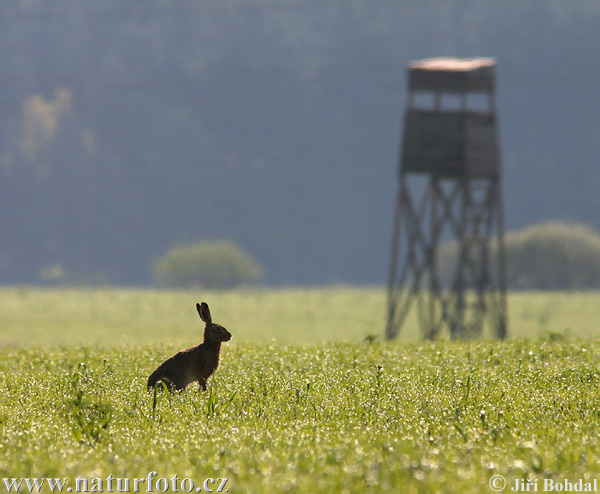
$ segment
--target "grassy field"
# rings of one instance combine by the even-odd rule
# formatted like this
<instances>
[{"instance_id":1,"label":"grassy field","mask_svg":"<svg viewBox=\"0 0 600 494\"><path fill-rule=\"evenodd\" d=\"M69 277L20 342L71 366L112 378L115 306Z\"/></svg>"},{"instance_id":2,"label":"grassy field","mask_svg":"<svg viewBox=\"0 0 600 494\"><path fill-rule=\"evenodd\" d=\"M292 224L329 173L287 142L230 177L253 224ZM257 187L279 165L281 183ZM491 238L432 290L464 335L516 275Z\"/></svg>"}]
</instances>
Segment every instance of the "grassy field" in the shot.
<instances>
[{"instance_id":1,"label":"grassy field","mask_svg":"<svg viewBox=\"0 0 600 494\"><path fill-rule=\"evenodd\" d=\"M215 320L229 328L235 338L223 347L222 364L203 394L193 385L180 395L146 393L145 379L161 360L197 339L202 326L192 305L200 298L195 293L124 290L46 290L4 289L0 301L0 491L9 491L2 478L64 478L76 493L76 478L88 478L90 492L109 489L107 477L130 479L129 491L134 491L133 479L145 478L137 490L148 493L148 475L155 471L154 492L158 492L177 475L179 493L194 485L193 492L218 490L217 478L227 478L228 492L328 492L487 493L491 477L501 474L507 482L506 492L519 479L538 480L541 492L543 479L559 482L600 478L600 365L600 344L597 340L598 294L517 294L510 297L511 337L507 342L419 342L414 327L394 343L364 343L365 335L382 333L385 298L381 290L340 289L205 293Z\"/></svg>"},{"instance_id":2,"label":"grassy field","mask_svg":"<svg viewBox=\"0 0 600 494\"><path fill-rule=\"evenodd\" d=\"M321 289L297 289L212 292L169 291L110 289L0 289L0 346L71 344L79 343L120 344L166 343L191 344L198 341L203 326L195 310L195 303L202 299L209 303L215 320L231 330L237 342L319 343L338 341L359 342L369 335L382 335L385 326L386 302L384 289L338 287ZM517 293L509 295L509 336L534 338L554 332L577 338L600 338L600 294L596 292L581 293ZM404 341L416 341L420 337L415 315L411 313L399 337Z\"/></svg>"}]
</instances>

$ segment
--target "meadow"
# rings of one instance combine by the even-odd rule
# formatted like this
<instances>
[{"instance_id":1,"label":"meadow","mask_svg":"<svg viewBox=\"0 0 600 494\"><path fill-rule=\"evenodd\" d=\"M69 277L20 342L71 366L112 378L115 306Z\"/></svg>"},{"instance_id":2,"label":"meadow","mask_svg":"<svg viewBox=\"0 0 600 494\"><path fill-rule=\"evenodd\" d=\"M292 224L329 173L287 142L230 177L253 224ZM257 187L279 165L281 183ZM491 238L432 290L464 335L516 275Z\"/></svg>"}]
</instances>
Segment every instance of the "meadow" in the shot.
<instances>
[{"instance_id":1,"label":"meadow","mask_svg":"<svg viewBox=\"0 0 600 494\"><path fill-rule=\"evenodd\" d=\"M208 301L216 321L233 330L235 342L321 343L342 341L357 342L368 336L382 336L385 325L386 309L386 292L379 288L338 287L317 289L241 290L219 292L165 291L134 289L49 289L24 287L20 288L0 288L0 347L28 345L42 346L79 344L130 345L172 342L185 345L196 342L201 334L202 326L195 309L195 303L201 299ZM509 295L509 336L527 338L545 337L551 332L577 338L600 338L600 295L596 292L522 292ZM411 313L399 336L400 341L417 341L420 337L416 315Z\"/></svg>"},{"instance_id":2,"label":"meadow","mask_svg":"<svg viewBox=\"0 0 600 494\"><path fill-rule=\"evenodd\" d=\"M89 492L108 490L108 479L131 479L147 479L138 485L139 492L148 492L148 478L155 471L154 492L160 492L177 475L179 493L188 489L217 492L223 478L228 492L353 492L466 493L492 492L489 481L502 474L509 490L519 478L540 482L589 481L600 477L600 420L598 314L598 293L523 293L510 295L510 337L508 341L421 342L413 319L397 342L369 341L368 336L383 334L386 295L379 289L341 287L309 290L295 289L197 293L115 289L3 289L0 301L0 478L61 478L75 493L77 477L90 480ZM202 327L193 304L202 299L209 303L215 320L230 329L234 339L223 346L222 363L205 394L192 385L183 394L147 393L144 382L154 367L172 353L199 340ZM2 480L0 491L9 489Z\"/></svg>"}]
</instances>

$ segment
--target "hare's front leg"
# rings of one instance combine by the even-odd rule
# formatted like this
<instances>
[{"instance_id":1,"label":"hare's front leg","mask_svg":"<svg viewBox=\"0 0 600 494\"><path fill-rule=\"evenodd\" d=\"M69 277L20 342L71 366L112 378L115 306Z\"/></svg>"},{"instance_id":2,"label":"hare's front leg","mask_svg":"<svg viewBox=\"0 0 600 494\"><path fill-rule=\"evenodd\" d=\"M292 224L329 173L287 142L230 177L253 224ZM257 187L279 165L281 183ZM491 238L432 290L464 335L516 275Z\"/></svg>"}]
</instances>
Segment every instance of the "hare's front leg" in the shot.
<instances>
[{"instance_id":1,"label":"hare's front leg","mask_svg":"<svg viewBox=\"0 0 600 494\"><path fill-rule=\"evenodd\" d=\"M206 381L207 380L203 378L199 378L198 381L199 386L203 391L207 391Z\"/></svg>"}]
</instances>

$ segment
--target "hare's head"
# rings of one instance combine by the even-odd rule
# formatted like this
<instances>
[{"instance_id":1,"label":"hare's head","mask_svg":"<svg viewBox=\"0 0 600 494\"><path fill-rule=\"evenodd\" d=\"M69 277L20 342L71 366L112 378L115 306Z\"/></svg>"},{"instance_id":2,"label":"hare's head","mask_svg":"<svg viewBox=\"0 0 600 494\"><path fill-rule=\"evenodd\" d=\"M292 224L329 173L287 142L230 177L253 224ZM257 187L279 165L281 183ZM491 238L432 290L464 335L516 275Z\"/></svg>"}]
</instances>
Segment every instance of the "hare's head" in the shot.
<instances>
[{"instance_id":1,"label":"hare's head","mask_svg":"<svg viewBox=\"0 0 600 494\"><path fill-rule=\"evenodd\" d=\"M196 307L201 319L206 323L205 326L204 336L206 341L207 340L218 342L225 342L231 340L231 333L221 325L213 323L208 305L204 301L200 304L197 304Z\"/></svg>"}]
</instances>

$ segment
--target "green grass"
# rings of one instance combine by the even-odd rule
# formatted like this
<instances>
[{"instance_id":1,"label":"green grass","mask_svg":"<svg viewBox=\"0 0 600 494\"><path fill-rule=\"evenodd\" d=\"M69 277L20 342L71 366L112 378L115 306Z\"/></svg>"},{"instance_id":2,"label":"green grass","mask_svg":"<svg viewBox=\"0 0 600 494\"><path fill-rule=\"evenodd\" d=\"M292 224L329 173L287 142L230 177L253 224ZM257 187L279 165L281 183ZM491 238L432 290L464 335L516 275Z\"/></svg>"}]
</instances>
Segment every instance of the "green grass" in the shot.
<instances>
[{"instance_id":1,"label":"green grass","mask_svg":"<svg viewBox=\"0 0 600 494\"><path fill-rule=\"evenodd\" d=\"M377 289L341 288L337 289L300 289L209 292L108 289L50 289L24 288L0 290L0 345L19 345L32 343L40 345L86 343L134 344L175 342L179 344L194 343L201 339L203 325L195 309L196 302L204 300L209 303L214 320L230 329L237 341L266 341L320 343L328 341L354 341L363 339L367 334L381 334L384 328L385 302L384 291Z\"/></svg>"},{"instance_id":2,"label":"green grass","mask_svg":"<svg viewBox=\"0 0 600 494\"><path fill-rule=\"evenodd\" d=\"M174 342L180 345L192 344L200 339L202 326L194 307L197 301L205 300L209 303L215 320L230 329L236 341L250 342L317 343L337 341L359 341L370 335L382 335L385 326L386 298L383 289L341 287L322 289L299 289L208 292L111 289L68 289L8 288L0 289L0 346L39 345L90 343L136 345L146 343ZM517 293L509 295L509 336L536 338L551 333L563 333L576 338L596 338L600 336L600 296L597 292L577 293ZM400 335L402 341L416 341L420 337L415 314L411 313Z\"/></svg>"},{"instance_id":3,"label":"green grass","mask_svg":"<svg viewBox=\"0 0 600 494\"><path fill-rule=\"evenodd\" d=\"M490 475L501 473L511 482L518 478L576 478L599 475L600 427L599 362L600 348L597 344L515 340L505 343L374 344L275 345L231 344L224 352L224 362L205 394L192 387L174 397L160 392L156 399L145 391L145 378L154 365L175 349L172 345L100 349L88 346L48 349L14 349L3 352L0 368L0 444L3 456L0 477L63 477L73 482L76 477L146 477L151 470L166 478L230 478L230 492L399 492L485 492Z\"/></svg>"},{"instance_id":4,"label":"green grass","mask_svg":"<svg viewBox=\"0 0 600 494\"><path fill-rule=\"evenodd\" d=\"M197 340L201 326L192 304L200 298L197 293L120 290L4 290L1 299L0 398L0 477L65 477L74 488L75 478L144 478L154 470L159 478L190 478L200 487L205 478L228 478L229 492L327 492L486 493L491 475L502 474L511 486L516 479L592 479L600 476L600 343L596 341L598 294L518 294L510 297L512 338L505 342L486 341L429 343L417 341L414 327L400 342L365 344L365 335L381 333L385 300L382 290L347 289L211 293L200 296L210 303L214 318L233 332L234 339L223 346L222 363L204 394L194 384L181 394L146 393L145 380L154 367L172 353Z\"/></svg>"}]
</instances>

